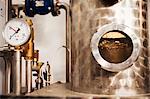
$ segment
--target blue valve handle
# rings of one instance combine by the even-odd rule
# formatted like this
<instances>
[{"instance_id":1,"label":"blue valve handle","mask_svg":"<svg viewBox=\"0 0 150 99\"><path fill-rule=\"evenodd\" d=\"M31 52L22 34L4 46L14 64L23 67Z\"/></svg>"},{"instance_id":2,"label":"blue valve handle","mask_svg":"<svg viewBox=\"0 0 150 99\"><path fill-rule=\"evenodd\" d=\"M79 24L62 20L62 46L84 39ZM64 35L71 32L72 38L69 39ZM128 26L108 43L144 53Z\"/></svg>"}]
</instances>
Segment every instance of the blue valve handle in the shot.
<instances>
[{"instance_id":1,"label":"blue valve handle","mask_svg":"<svg viewBox=\"0 0 150 99\"><path fill-rule=\"evenodd\" d=\"M54 11L54 4L53 0L25 0L25 14L30 17L34 17L35 13L36 14L44 15Z\"/></svg>"}]
</instances>

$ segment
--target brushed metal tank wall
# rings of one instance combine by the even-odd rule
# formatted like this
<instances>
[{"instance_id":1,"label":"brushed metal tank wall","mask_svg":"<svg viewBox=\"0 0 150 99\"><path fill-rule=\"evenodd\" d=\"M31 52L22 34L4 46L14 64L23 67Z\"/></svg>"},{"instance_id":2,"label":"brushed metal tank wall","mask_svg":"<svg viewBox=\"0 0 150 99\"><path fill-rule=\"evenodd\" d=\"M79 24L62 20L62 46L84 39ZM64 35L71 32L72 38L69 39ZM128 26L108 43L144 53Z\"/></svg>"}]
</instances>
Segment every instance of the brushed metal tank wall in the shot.
<instances>
[{"instance_id":1,"label":"brushed metal tank wall","mask_svg":"<svg viewBox=\"0 0 150 99\"><path fill-rule=\"evenodd\" d=\"M147 0L72 0L71 2L72 20L72 47L71 51L72 57L71 63L72 61L71 72L71 89L75 91L91 93L108 94L117 94L117 92L121 87L120 81L121 82L122 81L126 83L128 87L130 82L131 86L128 88L132 90L126 90L128 93L128 91L132 94L146 93L150 91L149 87L150 81L148 77L149 73L148 62L148 37L147 22L146 24L147 18ZM123 24L134 30L134 31L139 38L141 42L141 47L140 54L136 62L134 62L132 66L129 68L125 70L116 73L107 71L101 68L94 58L91 52L90 44L92 36L96 32L98 28L109 23L112 23ZM129 76L130 80L128 78L128 74Z\"/></svg>"}]
</instances>

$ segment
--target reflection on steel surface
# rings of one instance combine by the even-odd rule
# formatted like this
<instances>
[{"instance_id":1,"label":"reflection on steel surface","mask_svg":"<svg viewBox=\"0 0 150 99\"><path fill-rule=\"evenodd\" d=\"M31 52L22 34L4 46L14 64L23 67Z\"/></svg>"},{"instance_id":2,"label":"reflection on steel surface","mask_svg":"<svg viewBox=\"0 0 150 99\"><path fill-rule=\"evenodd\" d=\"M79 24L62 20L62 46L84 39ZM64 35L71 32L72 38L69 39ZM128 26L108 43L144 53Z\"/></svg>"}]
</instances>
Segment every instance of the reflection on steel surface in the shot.
<instances>
[{"instance_id":1,"label":"reflection on steel surface","mask_svg":"<svg viewBox=\"0 0 150 99\"><path fill-rule=\"evenodd\" d=\"M113 94L122 95L121 91L126 91L130 92L134 94L144 94L150 92L150 86L149 88L150 80L148 76L149 74L148 57L149 59L148 52L148 43L147 18L147 0L115 0L111 1L111 4L107 5L107 0L71 0L72 30L72 34L71 51L72 55L71 66L71 89L75 91L81 92L101 94ZM111 63L103 59L100 55L99 51L98 46L100 39L104 34L113 30L119 30L127 34L131 38L133 45L133 50L131 56L125 61L117 64ZM126 95L131 95L131 94L126 93ZM92 47L92 52L90 51ZM111 24L117 24L116 25Z\"/></svg>"}]
</instances>

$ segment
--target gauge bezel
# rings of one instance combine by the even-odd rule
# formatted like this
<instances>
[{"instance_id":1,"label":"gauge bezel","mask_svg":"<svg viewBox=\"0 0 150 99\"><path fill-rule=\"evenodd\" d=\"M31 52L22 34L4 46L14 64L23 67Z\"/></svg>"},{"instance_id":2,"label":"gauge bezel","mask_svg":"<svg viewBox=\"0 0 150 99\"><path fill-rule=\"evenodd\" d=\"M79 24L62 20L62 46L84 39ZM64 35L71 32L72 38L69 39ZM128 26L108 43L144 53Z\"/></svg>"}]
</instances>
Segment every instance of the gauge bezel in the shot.
<instances>
[{"instance_id":1,"label":"gauge bezel","mask_svg":"<svg viewBox=\"0 0 150 99\"><path fill-rule=\"evenodd\" d=\"M31 35L31 30L29 24L24 20L26 19L20 18L16 18L18 19L13 19L7 22L3 30L3 34L2 32L4 38L8 44L12 45L13 46L20 46L26 43L29 39ZM17 21L18 25L19 23L24 25L25 28L23 32L26 34L25 38L21 39L20 39L17 41L13 40L15 39L10 39L10 37L8 35L8 31L7 30L9 26L13 25L14 26Z\"/></svg>"}]
</instances>

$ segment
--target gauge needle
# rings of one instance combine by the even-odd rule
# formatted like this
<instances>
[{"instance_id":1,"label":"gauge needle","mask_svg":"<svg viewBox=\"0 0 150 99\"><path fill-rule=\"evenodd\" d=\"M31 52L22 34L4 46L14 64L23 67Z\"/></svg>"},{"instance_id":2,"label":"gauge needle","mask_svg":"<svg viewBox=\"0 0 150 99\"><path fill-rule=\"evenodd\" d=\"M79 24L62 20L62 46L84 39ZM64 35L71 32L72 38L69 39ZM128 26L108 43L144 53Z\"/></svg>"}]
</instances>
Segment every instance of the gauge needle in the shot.
<instances>
[{"instance_id":1,"label":"gauge needle","mask_svg":"<svg viewBox=\"0 0 150 99\"><path fill-rule=\"evenodd\" d=\"M9 26L9 28L16 32L17 32L15 29Z\"/></svg>"},{"instance_id":2,"label":"gauge needle","mask_svg":"<svg viewBox=\"0 0 150 99\"><path fill-rule=\"evenodd\" d=\"M10 39L16 34L20 31L20 28L19 28L16 30L11 27L10 28L16 32L10 36Z\"/></svg>"}]
</instances>

